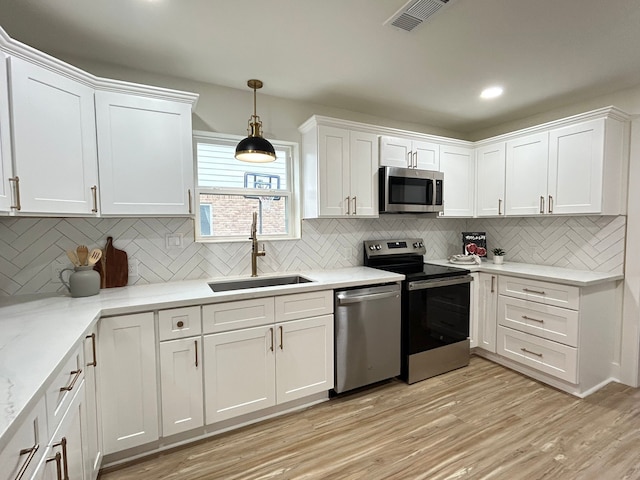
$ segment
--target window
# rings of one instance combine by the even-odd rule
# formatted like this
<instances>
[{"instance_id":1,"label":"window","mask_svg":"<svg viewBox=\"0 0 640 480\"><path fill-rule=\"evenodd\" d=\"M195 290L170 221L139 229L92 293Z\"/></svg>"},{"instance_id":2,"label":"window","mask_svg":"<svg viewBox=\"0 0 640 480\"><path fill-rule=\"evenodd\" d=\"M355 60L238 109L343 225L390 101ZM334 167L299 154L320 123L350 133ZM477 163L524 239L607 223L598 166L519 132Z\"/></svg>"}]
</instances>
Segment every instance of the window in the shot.
<instances>
[{"instance_id":1,"label":"window","mask_svg":"<svg viewBox=\"0 0 640 480\"><path fill-rule=\"evenodd\" d=\"M255 164L239 161L234 158L235 148L242 137L208 132L195 132L194 140L197 161L196 186L196 241L220 241L247 240L250 235L253 211L257 213L257 233L263 239L284 239L299 238L299 209L296 195L298 164L297 143L272 141L277 157L273 163Z\"/></svg>"}]
</instances>

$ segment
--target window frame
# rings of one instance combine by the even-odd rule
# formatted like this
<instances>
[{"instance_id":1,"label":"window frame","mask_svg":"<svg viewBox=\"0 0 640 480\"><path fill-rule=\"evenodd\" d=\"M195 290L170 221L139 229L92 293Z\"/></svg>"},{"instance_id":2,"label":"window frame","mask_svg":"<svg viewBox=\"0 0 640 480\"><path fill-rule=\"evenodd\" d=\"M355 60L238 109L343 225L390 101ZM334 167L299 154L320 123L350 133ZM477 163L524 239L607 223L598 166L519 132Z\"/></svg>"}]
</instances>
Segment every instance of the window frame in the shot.
<instances>
[{"instance_id":1,"label":"window frame","mask_svg":"<svg viewBox=\"0 0 640 480\"><path fill-rule=\"evenodd\" d=\"M198 143L237 144L244 136L204 131L193 131L194 181L195 222L194 226L195 242L202 243L222 243L247 241L250 235L249 231L241 235L218 236L214 237L201 235L200 226L200 198L201 194L222 195L254 195L259 196L265 194L265 189L210 187L201 187L198 183ZM294 142L270 139L276 150L283 150L287 151L286 165L288 170L287 189L276 190L278 196L288 198L287 207L288 233L279 235L259 235L260 241L293 240L300 239L301 229L301 212L300 165L299 144Z\"/></svg>"}]
</instances>

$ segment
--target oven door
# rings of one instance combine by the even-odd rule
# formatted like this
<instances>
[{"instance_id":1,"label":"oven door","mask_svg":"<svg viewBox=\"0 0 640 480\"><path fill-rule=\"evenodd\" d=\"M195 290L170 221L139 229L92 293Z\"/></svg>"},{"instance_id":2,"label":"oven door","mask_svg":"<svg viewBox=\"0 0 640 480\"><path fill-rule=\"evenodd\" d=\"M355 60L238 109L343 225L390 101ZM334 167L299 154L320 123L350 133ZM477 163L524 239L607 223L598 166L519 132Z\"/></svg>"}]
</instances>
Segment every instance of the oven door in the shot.
<instances>
[{"instance_id":1,"label":"oven door","mask_svg":"<svg viewBox=\"0 0 640 480\"><path fill-rule=\"evenodd\" d=\"M403 343L407 349L406 354L411 355L466 340L469 335L470 309L470 283L472 278L469 274L465 276L433 280L406 282L403 310Z\"/></svg>"}]
</instances>

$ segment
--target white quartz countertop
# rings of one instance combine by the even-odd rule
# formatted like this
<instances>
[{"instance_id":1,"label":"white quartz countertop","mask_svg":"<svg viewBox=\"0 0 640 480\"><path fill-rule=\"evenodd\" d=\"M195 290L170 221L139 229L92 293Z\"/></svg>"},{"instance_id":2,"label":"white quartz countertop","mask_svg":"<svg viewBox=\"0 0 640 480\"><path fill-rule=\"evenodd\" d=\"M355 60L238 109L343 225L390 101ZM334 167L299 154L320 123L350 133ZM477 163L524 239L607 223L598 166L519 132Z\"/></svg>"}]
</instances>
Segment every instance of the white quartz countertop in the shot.
<instances>
[{"instance_id":1,"label":"white quartz countertop","mask_svg":"<svg viewBox=\"0 0 640 480\"><path fill-rule=\"evenodd\" d=\"M490 261L483 260L480 265L474 264L466 265L468 264L452 263L447 260L427 260L427 263L464 268L474 272L482 272L491 273L499 275L507 275L536 280L547 281L563 284L581 287L586 287L595 285L606 282L622 280L625 277L621 274L617 274L578 270L549 266L528 264L513 262L505 262L501 265L494 264Z\"/></svg>"},{"instance_id":2,"label":"white quartz countertop","mask_svg":"<svg viewBox=\"0 0 640 480\"><path fill-rule=\"evenodd\" d=\"M208 282L225 280L244 279L249 277L231 277L184 281L106 289L95 296L82 298L72 298L64 295L34 296L19 296L0 299L0 452L24 416L44 391L45 386L52 377L57 367L72 353L72 349L88 334L100 317L187 306L238 300L291 293L297 293L400 281L405 276L366 267L352 267L341 269L321 271L288 272L277 275L265 275L260 277L301 275L313 281L308 283L214 293L208 286Z\"/></svg>"}]
</instances>

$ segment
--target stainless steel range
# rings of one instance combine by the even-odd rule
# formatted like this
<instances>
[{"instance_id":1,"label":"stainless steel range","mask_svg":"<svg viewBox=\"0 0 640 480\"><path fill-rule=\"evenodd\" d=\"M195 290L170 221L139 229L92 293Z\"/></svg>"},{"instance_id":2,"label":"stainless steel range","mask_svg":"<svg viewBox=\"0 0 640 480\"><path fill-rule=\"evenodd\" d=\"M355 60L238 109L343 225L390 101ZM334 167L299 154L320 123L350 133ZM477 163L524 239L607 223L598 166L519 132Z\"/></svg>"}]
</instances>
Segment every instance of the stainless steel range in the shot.
<instances>
[{"instance_id":1,"label":"stainless steel range","mask_svg":"<svg viewBox=\"0 0 640 480\"><path fill-rule=\"evenodd\" d=\"M406 280L402 283L401 332L401 377L410 384L458 368L468 365L470 354L469 338L470 288L471 277L470 271L462 268L425 264L423 258L426 251L423 239L373 240L364 242L364 265L406 275Z\"/></svg>"}]
</instances>

